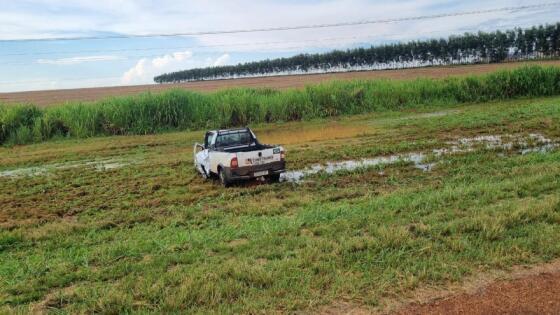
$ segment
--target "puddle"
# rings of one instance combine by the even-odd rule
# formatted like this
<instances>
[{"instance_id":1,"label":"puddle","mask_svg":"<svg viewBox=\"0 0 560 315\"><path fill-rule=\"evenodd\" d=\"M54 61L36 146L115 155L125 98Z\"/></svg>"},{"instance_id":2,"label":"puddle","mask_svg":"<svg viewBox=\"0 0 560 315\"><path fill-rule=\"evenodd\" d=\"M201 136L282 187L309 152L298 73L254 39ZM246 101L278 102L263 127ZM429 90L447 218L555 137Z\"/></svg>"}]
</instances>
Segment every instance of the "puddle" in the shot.
<instances>
[{"instance_id":1,"label":"puddle","mask_svg":"<svg viewBox=\"0 0 560 315\"><path fill-rule=\"evenodd\" d=\"M280 180L287 182L300 182L306 176L315 174L322 172L329 174L344 170L351 171L361 168L382 165L394 164L398 162L412 162L416 168L426 171L430 171L434 165L434 163L423 163L426 159L426 155L422 153L408 153L410 154L388 156L357 160L350 160L338 162L329 162L324 165L317 164L303 170L289 171L282 174Z\"/></svg>"},{"instance_id":2,"label":"puddle","mask_svg":"<svg viewBox=\"0 0 560 315\"><path fill-rule=\"evenodd\" d=\"M0 177L16 178L19 177L26 177L45 176L54 171L61 170L84 167L89 167L93 168L97 171L103 171L121 168L133 163L135 161L127 161L120 159L105 159L101 160L79 161L73 161L69 162L52 164L34 167L29 167L10 170L0 171Z\"/></svg>"},{"instance_id":3,"label":"puddle","mask_svg":"<svg viewBox=\"0 0 560 315\"><path fill-rule=\"evenodd\" d=\"M560 146L560 143L554 142L550 139L547 138L540 134L530 134L529 136L534 140L536 140L541 145L530 147L528 147L521 149L521 154L525 155L526 154L538 152L539 153L546 153L554 150Z\"/></svg>"},{"instance_id":4,"label":"puddle","mask_svg":"<svg viewBox=\"0 0 560 315\"><path fill-rule=\"evenodd\" d=\"M532 133L527 136L511 135L485 135L467 138L461 138L455 141L447 142L449 146L448 148L434 150L434 154L439 155L461 152L470 152L478 149L497 150L501 150L510 151L519 148L519 153L524 154L535 152L547 152L556 148L560 145L559 144L547 138L541 134L536 134Z\"/></svg>"},{"instance_id":5,"label":"puddle","mask_svg":"<svg viewBox=\"0 0 560 315\"><path fill-rule=\"evenodd\" d=\"M547 144L535 147L522 149L520 152L523 155L531 153L546 153L554 150L558 148L559 146L559 144L555 143L550 143L552 144Z\"/></svg>"},{"instance_id":6,"label":"puddle","mask_svg":"<svg viewBox=\"0 0 560 315\"><path fill-rule=\"evenodd\" d=\"M130 164L131 163L119 162L111 162L107 163L99 163L93 164L96 166L94 166L97 171L101 171L110 170L121 168Z\"/></svg>"},{"instance_id":7,"label":"puddle","mask_svg":"<svg viewBox=\"0 0 560 315\"><path fill-rule=\"evenodd\" d=\"M393 164L400 162L412 162L415 167L424 171L430 171L438 162L426 163L428 156L440 157L451 154L471 152L482 149L491 150L500 150L511 151L518 147L517 153L522 154L526 154L535 152L546 153L558 148L560 144L551 140L540 134L529 134L528 136L500 135L484 135L467 138L461 138L446 143L448 147L439 149L435 149L427 153L418 152L356 160L350 160L338 162L329 162L325 164L317 164L302 170L289 171L281 175L281 181L298 183L302 181L304 177L322 172L330 174L343 170L351 171L359 168ZM500 156L506 156L500 153Z\"/></svg>"}]
</instances>

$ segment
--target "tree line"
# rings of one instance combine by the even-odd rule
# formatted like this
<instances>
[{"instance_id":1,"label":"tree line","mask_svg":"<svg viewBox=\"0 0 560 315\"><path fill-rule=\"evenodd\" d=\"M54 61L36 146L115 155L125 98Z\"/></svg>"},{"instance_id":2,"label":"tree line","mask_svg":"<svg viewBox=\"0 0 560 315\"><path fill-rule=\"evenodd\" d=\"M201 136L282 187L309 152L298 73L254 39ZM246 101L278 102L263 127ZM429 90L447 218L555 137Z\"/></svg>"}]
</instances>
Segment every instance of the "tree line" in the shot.
<instances>
[{"instance_id":1,"label":"tree line","mask_svg":"<svg viewBox=\"0 0 560 315\"><path fill-rule=\"evenodd\" d=\"M510 60L525 60L560 56L560 23L530 27L526 29L519 28L503 31L468 33L461 35L454 35L447 38L411 41L404 43L398 43L344 50L336 50L327 53L307 54L299 54L292 57L272 59L231 65L197 68L159 75L154 78L155 83L169 83L244 77L251 77L284 74L295 74L333 72L359 70L374 70L404 68L437 65L483 63L492 63Z\"/></svg>"}]
</instances>

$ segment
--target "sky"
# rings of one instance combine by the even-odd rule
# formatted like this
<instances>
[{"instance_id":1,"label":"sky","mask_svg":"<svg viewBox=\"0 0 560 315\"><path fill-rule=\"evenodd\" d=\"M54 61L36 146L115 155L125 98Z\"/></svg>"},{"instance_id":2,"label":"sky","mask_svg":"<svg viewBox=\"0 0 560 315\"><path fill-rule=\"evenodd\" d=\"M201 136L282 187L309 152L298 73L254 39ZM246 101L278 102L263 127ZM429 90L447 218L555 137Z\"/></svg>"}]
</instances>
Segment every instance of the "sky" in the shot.
<instances>
[{"instance_id":1,"label":"sky","mask_svg":"<svg viewBox=\"0 0 560 315\"><path fill-rule=\"evenodd\" d=\"M41 41L18 41L22 39L33 39L150 34L187 33L351 22L367 20L388 19L547 3L554 0L484 1L480 0L460 1L425 0L410 1L344 0L279 0L275 1L201 0L18 0L0 0L0 92L143 84L153 83L153 77L159 74L199 67L223 65L279 57L285 57L300 53L311 53L419 39L446 37L451 34L531 26L559 21L560 5L544 8L441 18L426 20L312 29L228 34L160 37Z\"/></svg>"}]
</instances>

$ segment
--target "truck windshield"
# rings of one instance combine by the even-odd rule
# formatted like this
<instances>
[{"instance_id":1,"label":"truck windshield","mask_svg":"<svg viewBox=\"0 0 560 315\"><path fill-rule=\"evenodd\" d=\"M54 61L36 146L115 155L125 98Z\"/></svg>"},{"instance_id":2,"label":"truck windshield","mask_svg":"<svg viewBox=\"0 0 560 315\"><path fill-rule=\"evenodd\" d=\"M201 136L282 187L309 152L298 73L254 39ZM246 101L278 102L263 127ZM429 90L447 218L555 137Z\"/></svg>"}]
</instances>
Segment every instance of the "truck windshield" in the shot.
<instances>
[{"instance_id":1,"label":"truck windshield","mask_svg":"<svg viewBox=\"0 0 560 315\"><path fill-rule=\"evenodd\" d=\"M228 147L239 146L250 145L254 142L251 135L248 131L242 131L238 132L223 134L219 134L216 139L216 147Z\"/></svg>"}]
</instances>

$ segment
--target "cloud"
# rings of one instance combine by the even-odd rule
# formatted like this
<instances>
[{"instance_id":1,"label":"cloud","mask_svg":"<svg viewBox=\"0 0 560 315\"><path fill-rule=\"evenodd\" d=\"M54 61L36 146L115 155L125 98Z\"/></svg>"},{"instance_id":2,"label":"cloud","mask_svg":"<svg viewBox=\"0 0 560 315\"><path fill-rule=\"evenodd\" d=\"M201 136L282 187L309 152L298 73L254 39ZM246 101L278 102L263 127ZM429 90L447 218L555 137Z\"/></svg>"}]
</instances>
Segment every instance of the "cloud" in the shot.
<instances>
[{"instance_id":1,"label":"cloud","mask_svg":"<svg viewBox=\"0 0 560 315\"><path fill-rule=\"evenodd\" d=\"M98 55L96 56L84 56L72 57L56 59L39 59L35 62L39 64L62 65L72 65L90 62L112 61L126 59L120 56L106 55Z\"/></svg>"},{"instance_id":2,"label":"cloud","mask_svg":"<svg viewBox=\"0 0 560 315\"><path fill-rule=\"evenodd\" d=\"M159 57L156 57L152 59L144 58L140 59L134 66L124 73L121 80L123 84L138 84L151 82L154 76L173 69L178 69L187 66L188 62L192 57L192 51L185 51L183 52L176 52Z\"/></svg>"},{"instance_id":3,"label":"cloud","mask_svg":"<svg viewBox=\"0 0 560 315\"><path fill-rule=\"evenodd\" d=\"M151 61L152 65L156 68L164 68L175 63L179 63L191 58L192 56L192 52L190 51L186 51L184 52L175 52L171 54L165 55L161 57L157 57L155 58Z\"/></svg>"},{"instance_id":4,"label":"cloud","mask_svg":"<svg viewBox=\"0 0 560 315\"><path fill-rule=\"evenodd\" d=\"M78 0L74 1L54 0L7 1L0 13L0 38L11 38L85 35L95 32L114 34L176 33L180 30L196 32L201 31L224 30L331 23L413 16L470 10L497 8L513 5L511 0L482 1L410 0L388 2L379 0L295 1L277 1L271 0L255 1L243 0L185 1L167 0L153 1L119 0L116 6L114 0ZM512 23L533 24L557 21L557 11L549 9L539 10L523 10L516 12L504 12L422 21L412 21L399 23L277 32L266 32L192 37L205 44L235 44L261 41L318 39L327 37L376 36L389 32L395 35L406 32L437 28L443 33L456 31L460 28L469 27L475 28L486 21L503 17ZM255 49L255 45L241 45L234 48L240 51ZM534 4L529 0L513 1L515 5ZM344 44L355 43L355 39L337 41ZM319 43L320 46L332 46L333 42ZM154 23L154 21L165 21L165 23ZM276 44L275 49L283 48Z\"/></svg>"},{"instance_id":5,"label":"cloud","mask_svg":"<svg viewBox=\"0 0 560 315\"><path fill-rule=\"evenodd\" d=\"M228 63L230 59L230 55L226 53L219 57L214 61L212 65L215 66L220 66L224 65Z\"/></svg>"},{"instance_id":6,"label":"cloud","mask_svg":"<svg viewBox=\"0 0 560 315\"><path fill-rule=\"evenodd\" d=\"M126 85L135 84L142 84L153 83L153 77L168 72L183 70L198 67L215 66L227 64L230 57L227 53L215 58L207 58L203 61L199 61L193 58L193 53L190 51L181 51L156 57L151 59L147 58L142 58L131 68L122 75L121 83Z\"/></svg>"}]
</instances>

